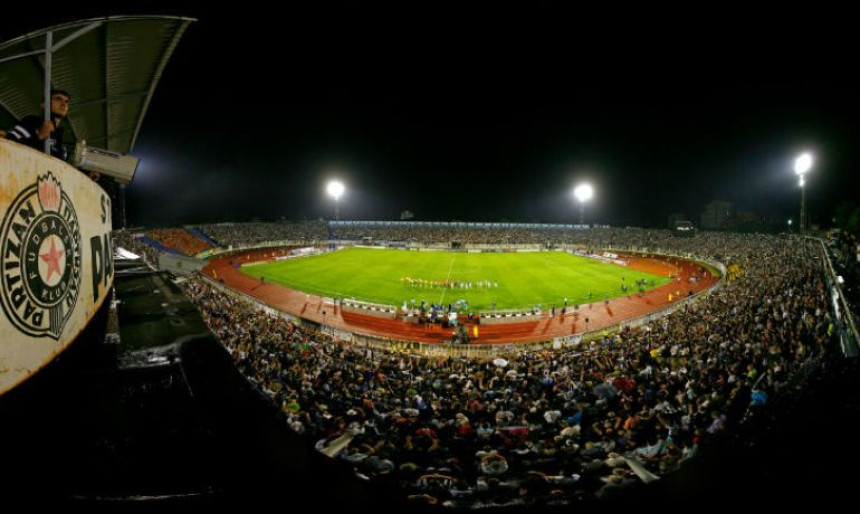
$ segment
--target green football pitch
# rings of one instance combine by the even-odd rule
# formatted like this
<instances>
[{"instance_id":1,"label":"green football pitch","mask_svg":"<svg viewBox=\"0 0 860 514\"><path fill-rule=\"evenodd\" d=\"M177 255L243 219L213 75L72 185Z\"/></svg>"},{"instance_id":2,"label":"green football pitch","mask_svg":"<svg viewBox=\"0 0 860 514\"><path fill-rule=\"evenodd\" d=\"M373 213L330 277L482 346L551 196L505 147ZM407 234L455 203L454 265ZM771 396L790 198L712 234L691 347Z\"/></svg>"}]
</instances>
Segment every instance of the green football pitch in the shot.
<instances>
[{"instance_id":1,"label":"green football pitch","mask_svg":"<svg viewBox=\"0 0 860 514\"><path fill-rule=\"evenodd\" d=\"M646 279L646 290L666 284L671 278L632 270L622 266L561 252L505 253L474 253L351 248L318 255L243 267L243 273L308 293L330 297L343 297L400 307L404 302L448 304L465 299L471 311L490 311L494 302L497 310L526 309L541 305L543 309L561 308L566 297L568 306L587 303L638 292L637 280ZM622 284L627 284L627 291L622 291ZM445 286L457 282L457 287Z\"/></svg>"}]
</instances>

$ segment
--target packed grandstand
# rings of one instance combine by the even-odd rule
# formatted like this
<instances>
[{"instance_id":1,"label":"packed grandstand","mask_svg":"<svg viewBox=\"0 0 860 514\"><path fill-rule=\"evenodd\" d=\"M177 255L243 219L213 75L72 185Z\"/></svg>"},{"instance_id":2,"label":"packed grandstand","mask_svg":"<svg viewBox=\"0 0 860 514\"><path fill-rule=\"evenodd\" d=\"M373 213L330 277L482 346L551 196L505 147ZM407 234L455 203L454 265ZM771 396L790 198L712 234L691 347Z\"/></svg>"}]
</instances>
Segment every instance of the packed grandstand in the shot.
<instances>
[{"instance_id":1,"label":"packed grandstand","mask_svg":"<svg viewBox=\"0 0 860 514\"><path fill-rule=\"evenodd\" d=\"M558 505L610 496L671 473L681 473L697 455L741 430L765 406L784 395L803 367L838 351L838 336L846 326L830 312L827 252L819 239L794 236L703 232L692 238L674 238L667 230L451 223L314 222L226 224L115 233L115 245L139 254L154 266L163 250L189 256L262 247L404 242L420 244L536 244L548 249L563 244L591 250L628 249L722 263L727 272L718 286L667 314L610 332L587 333L574 348L507 346L490 359L450 353L409 351L410 347L366 345L348 341L323 327L273 310L201 273L182 279L181 286L248 381L270 400L285 429L312 437L319 451L341 462L365 480L393 482L415 503L462 507Z\"/></svg>"}]
</instances>

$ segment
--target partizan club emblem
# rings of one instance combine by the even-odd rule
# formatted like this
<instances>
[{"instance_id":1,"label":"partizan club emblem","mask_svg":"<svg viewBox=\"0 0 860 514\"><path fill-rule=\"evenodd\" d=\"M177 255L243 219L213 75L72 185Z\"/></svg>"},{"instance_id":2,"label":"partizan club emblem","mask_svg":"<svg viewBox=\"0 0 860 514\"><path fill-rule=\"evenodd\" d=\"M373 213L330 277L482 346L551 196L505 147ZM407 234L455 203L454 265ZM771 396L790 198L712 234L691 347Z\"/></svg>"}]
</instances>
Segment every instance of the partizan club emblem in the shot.
<instances>
[{"instance_id":1,"label":"partizan club emblem","mask_svg":"<svg viewBox=\"0 0 860 514\"><path fill-rule=\"evenodd\" d=\"M48 172L20 193L9 208L0 230L2 245L2 306L9 320L22 332L31 336L59 339L77 301L81 282L81 239L78 220L73 205L52 173Z\"/></svg>"}]
</instances>

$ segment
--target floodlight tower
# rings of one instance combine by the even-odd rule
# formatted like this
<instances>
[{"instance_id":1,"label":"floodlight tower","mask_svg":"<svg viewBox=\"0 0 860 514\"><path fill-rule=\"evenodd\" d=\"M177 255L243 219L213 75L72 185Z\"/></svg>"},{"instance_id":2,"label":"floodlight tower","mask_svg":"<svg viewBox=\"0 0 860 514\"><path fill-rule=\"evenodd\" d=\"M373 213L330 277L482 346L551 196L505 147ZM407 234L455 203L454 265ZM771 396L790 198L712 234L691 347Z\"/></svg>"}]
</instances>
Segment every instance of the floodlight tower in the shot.
<instances>
[{"instance_id":1,"label":"floodlight tower","mask_svg":"<svg viewBox=\"0 0 860 514\"><path fill-rule=\"evenodd\" d=\"M345 187L343 183L337 180L333 180L328 183L327 188L327 193L334 198L335 202L335 219L339 221L339 200L340 196L344 193Z\"/></svg>"},{"instance_id":2,"label":"floodlight tower","mask_svg":"<svg viewBox=\"0 0 860 514\"><path fill-rule=\"evenodd\" d=\"M578 200L580 204L580 224L584 224L584 207L586 202L592 198L594 192L592 186L586 183L584 183L577 186L574 190L574 195Z\"/></svg>"},{"instance_id":3,"label":"floodlight tower","mask_svg":"<svg viewBox=\"0 0 860 514\"><path fill-rule=\"evenodd\" d=\"M808 223L806 216L805 199L805 175L811 168L813 161L812 155L809 152L801 154L795 161L794 168L795 173L799 176L799 184L801 191L800 218L798 227L801 234L806 230Z\"/></svg>"}]
</instances>

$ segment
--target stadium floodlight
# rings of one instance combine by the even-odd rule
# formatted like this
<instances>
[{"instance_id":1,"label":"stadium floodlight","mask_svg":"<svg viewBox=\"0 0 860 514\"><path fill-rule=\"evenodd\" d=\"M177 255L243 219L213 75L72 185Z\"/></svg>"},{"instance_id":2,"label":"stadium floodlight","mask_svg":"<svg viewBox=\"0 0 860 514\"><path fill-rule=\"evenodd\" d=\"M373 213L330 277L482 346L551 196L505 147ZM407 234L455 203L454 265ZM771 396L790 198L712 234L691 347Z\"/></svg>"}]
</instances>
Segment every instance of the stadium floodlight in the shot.
<instances>
[{"instance_id":1,"label":"stadium floodlight","mask_svg":"<svg viewBox=\"0 0 860 514\"><path fill-rule=\"evenodd\" d=\"M813 162L812 154L805 152L795 159L794 168L795 173L799 176L799 186L801 190L801 200L799 226L799 230L801 233L806 229L807 225L805 203L805 174L808 173L812 166Z\"/></svg>"},{"instance_id":2,"label":"stadium floodlight","mask_svg":"<svg viewBox=\"0 0 860 514\"><path fill-rule=\"evenodd\" d=\"M335 219L339 221L339 200L340 196L344 193L345 187L343 183L337 180L333 180L328 183L327 188L327 193L335 199Z\"/></svg>"},{"instance_id":3,"label":"stadium floodlight","mask_svg":"<svg viewBox=\"0 0 860 514\"><path fill-rule=\"evenodd\" d=\"M592 198L594 193L593 189L591 185L586 183L584 183L577 186L574 190L574 196L579 200L580 204L580 224L584 224L584 206L586 202Z\"/></svg>"},{"instance_id":4,"label":"stadium floodlight","mask_svg":"<svg viewBox=\"0 0 860 514\"><path fill-rule=\"evenodd\" d=\"M593 194L593 188L588 184L581 184L574 189L574 194L580 202L584 202L592 198Z\"/></svg>"},{"instance_id":5,"label":"stadium floodlight","mask_svg":"<svg viewBox=\"0 0 860 514\"><path fill-rule=\"evenodd\" d=\"M810 170L813 162L812 155L809 153L804 153L795 160L795 164L794 169L796 174L802 176Z\"/></svg>"}]
</instances>

